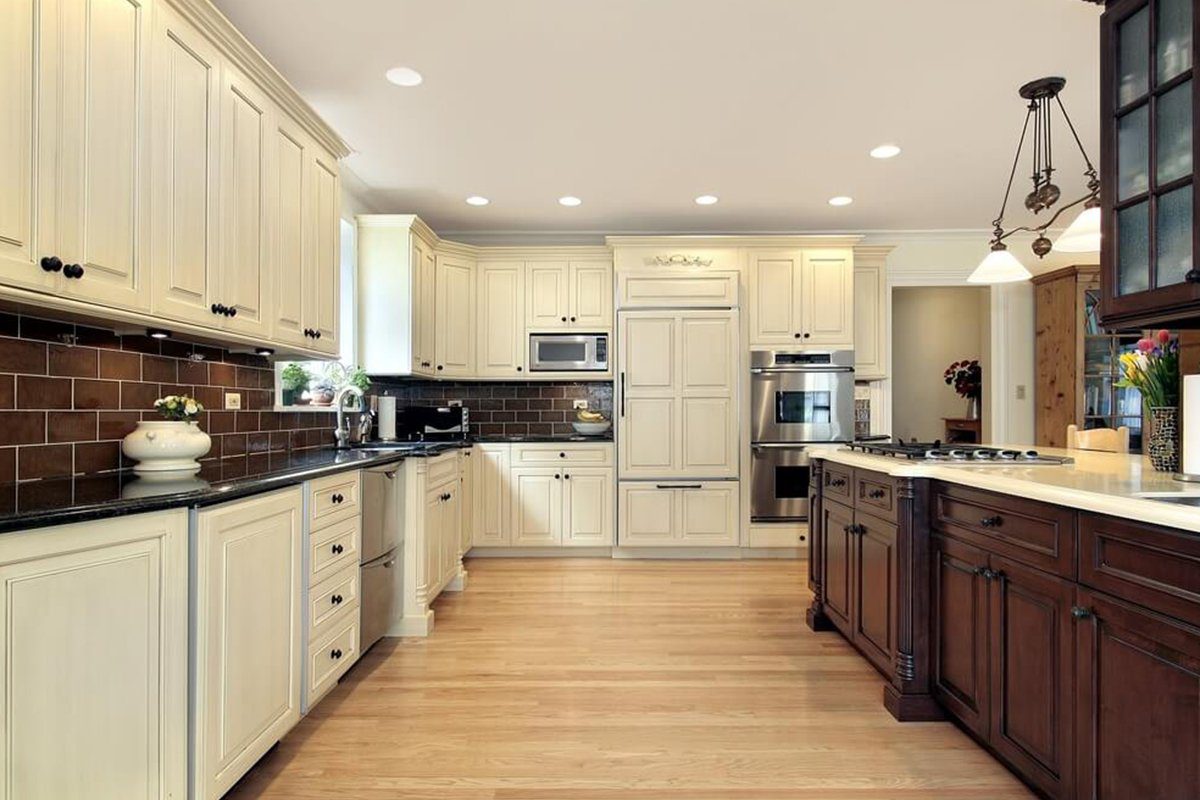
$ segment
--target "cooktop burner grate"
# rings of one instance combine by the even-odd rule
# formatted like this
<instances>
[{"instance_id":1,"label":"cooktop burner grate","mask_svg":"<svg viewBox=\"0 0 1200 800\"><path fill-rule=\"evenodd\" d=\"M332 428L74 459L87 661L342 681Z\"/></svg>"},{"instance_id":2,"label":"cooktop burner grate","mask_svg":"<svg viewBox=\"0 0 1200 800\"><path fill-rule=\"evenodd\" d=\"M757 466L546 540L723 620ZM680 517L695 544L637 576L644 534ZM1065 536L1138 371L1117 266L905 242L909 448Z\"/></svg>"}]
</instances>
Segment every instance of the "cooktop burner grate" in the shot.
<instances>
[{"instance_id":1,"label":"cooktop burner grate","mask_svg":"<svg viewBox=\"0 0 1200 800\"><path fill-rule=\"evenodd\" d=\"M1044 455L1035 450L1024 450L990 447L974 444L931 442L906 442L901 440L854 441L848 446L853 450L869 454L887 456L917 461L931 461L972 465L996 464L1037 465L1062 465L1074 463L1070 457Z\"/></svg>"}]
</instances>

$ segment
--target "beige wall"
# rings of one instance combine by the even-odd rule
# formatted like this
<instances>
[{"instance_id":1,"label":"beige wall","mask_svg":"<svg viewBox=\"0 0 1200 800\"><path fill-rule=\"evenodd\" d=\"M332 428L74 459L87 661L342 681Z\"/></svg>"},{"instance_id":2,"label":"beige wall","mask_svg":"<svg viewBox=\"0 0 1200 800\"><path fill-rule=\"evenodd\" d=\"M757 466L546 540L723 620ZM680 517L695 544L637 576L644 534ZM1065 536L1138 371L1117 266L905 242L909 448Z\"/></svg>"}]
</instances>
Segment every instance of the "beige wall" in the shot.
<instances>
[{"instance_id":1,"label":"beige wall","mask_svg":"<svg viewBox=\"0 0 1200 800\"><path fill-rule=\"evenodd\" d=\"M893 292L892 321L893 435L927 442L944 437L943 417L960 417L966 412L966 402L944 383L943 372L950 363L964 359L982 359L988 342L984 334L988 327L989 290L984 288L966 287L896 287ZM984 391L986 399L990 369L984 369Z\"/></svg>"}]
</instances>

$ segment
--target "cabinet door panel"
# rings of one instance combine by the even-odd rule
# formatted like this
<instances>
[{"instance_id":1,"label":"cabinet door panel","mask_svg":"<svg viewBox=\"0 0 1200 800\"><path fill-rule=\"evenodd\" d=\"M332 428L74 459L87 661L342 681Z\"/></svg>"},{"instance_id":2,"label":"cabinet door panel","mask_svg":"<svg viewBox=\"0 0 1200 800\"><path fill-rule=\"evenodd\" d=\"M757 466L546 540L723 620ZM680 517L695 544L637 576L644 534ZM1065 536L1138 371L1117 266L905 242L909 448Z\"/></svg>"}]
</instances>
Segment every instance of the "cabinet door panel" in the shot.
<instances>
[{"instance_id":1,"label":"cabinet door panel","mask_svg":"<svg viewBox=\"0 0 1200 800\"><path fill-rule=\"evenodd\" d=\"M645 398L626 398L623 403L624 413L620 422L621 432L620 458L621 476L625 478L636 476L649 477L672 473L679 460L676 432L679 424L677 418L678 410L676 400L669 398L649 397Z\"/></svg>"},{"instance_id":2,"label":"cabinet door panel","mask_svg":"<svg viewBox=\"0 0 1200 800\"><path fill-rule=\"evenodd\" d=\"M44 290L54 285L57 275L43 271L38 264L39 257L53 253L40 253L35 238L35 177L37 170L34 130L38 127L38 109L35 99L34 86L41 83L37 58L39 33L39 0L11 0L5 5L6 23L0 27L0 108L4 108L4 118L0 125L0 282Z\"/></svg>"},{"instance_id":3,"label":"cabinet door panel","mask_svg":"<svg viewBox=\"0 0 1200 800\"><path fill-rule=\"evenodd\" d=\"M431 601L436 595L442 570L442 549L440 545L445 527L445 516L443 512L445 502L442 496L444 492L435 489L428 491L425 497L425 503L419 562L421 566L421 572L418 581L418 597L424 596L426 602Z\"/></svg>"},{"instance_id":4,"label":"cabinet door panel","mask_svg":"<svg viewBox=\"0 0 1200 800\"><path fill-rule=\"evenodd\" d=\"M508 445L488 446L478 446L474 455L476 496L475 510L476 516L473 539L474 546L504 546L509 544L510 519L509 514L509 465L510 451Z\"/></svg>"},{"instance_id":5,"label":"cabinet door panel","mask_svg":"<svg viewBox=\"0 0 1200 800\"><path fill-rule=\"evenodd\" d=\"M678 491L670 488L661 488L651 483L622 483L619 488L619 517L618 546L667 546L676 544L676 537L680 526L678 519L679 514Z\"/></svg>"},{"instance_id":6,"label":"cabinet door panel","mask_svg":"<svg viewBox=\"0 0 1200 800\"><path fill-rule=\"evenodd\" d=\"M436 371L441 376L467 376L473 372L474 328L474 265L454 257L439 255L437 259L437 304Z\"/></svg>"},{"instance_id":7,"label":"cabinet door panel","mask_svg":"<svg viewBox=\"0 0 1200 800\"><path fill-rule=\"evenodd\" d=\"M856 267L854 271L853 300L854 339L856 380L886 378L885 344L888 333L886 313L884 270L882 266Z\"/></svg>"},{"instance_id":8,"label":"cabinet door panel","mask_svg":"<svg viewBox=\"0 0 1200 800\"><path fill-rule=\"evenodd\" d=\"M750 331L751 344L796 344L796 334L800 332L798 299L800 291L800 281L802 258L800 251L759 251L750 256Z\"/></svg>"},{"instance_id":9,"label":"cabinet door panel","mask_svg":"<svg viewBox=\"0 0 1200 800\"><path fill-rule=\"evenodd\" d=\"M441 573L440 582L444 585L457 576L461 557L461 517L462 513L461 486L456 482L445 489L449 496L446 501L442 510L444 527L439 541L441 548Z\"/></svg>"},{"instance_id":10,"label":"cabinet door panel","mask_svg":"<svg viewBox=\"0 0 1200 800\"><path fill-rule=\"evenodd\" d=\"M567 546L611 546L614 542L613 510L614 500L613 474L611 469L581 469L569 468L564 472L563 493L563 522L562 545Z\"/></svg>"},{"instance_id":11,"label":"cabinet door panel","mask_svg":"<svg viewBox=\"0 0 1200 800\"><path fill-rule=\"evenodd\" d=\"M524 299L524 264L519 262L480 265L478 273L478 299L477 374L482 377L519 377L524 374L526 349Z\"/></svg>"},{"instance_id":12,"label":"cabinet door panel","mask_svg":"<svg viewBox=\"0 0 1200 800\"><path fill-rule=\"evenodd\" d=\"M690 546L736 546L740 539L740 531L738 511L738 482L709 482L700 484L698 488L689 487L677 490L680 506L679 519L681 543Z\"/></svg>"},{"instance_id":13,"label":"cabinet door panel","mask_svg":"<svg viewBox=\"0 0 1200 800\"><path fill-rule=\"evenodd\" d=\"M862 531L856 536L854 544L854 641L882 671L890 675L894 670L897 611L894 602L897 590L897 527L859 512L855 518Z\"/></svg>"},{"instance_id":14,"label":"cabinet door panel","mask_svg":"<svg viewBox=\"0 0 1200 800\"><path fill-rule=\"evenodd\" d=\"M218 264L217 232L220 71L219 55L203 37L164 4L157 5L155 37L157 71L153 96L154 206L152 211L153 307L156 314L217 327L219 319L211 313L209 295Z\"/></svg>"},{"instance_id":15,"label":"cabinet door panel","mask_svg":"<svg viewBox=\"0 0 1200 800\"><path fill-rule=\"evenodd\" d=\"M289 118L280 115L273 130L273 177L270 195L272 207L272 239L271 264L274 310L272 339L308 347L314 343L303 332L312 325L313 312L306 312L310 303L308 298L319 279L312 253L311 231L306 223L311 201L307 168L311 147L307 138Z\"/></svg>"},{"instance_id":16,"label":"cabinet door panel","mask_svg":"<svg viewBox=\"0 0 1200 800\"><path fill-rule=\"evenodd\" d=\"M672 475L676 477L702 477L709 478L736 477L738 473L738 446L735 403L733 399L720 397L710 398L684 397L680 402L681 429L680 438L680 460ZM631 448L638 445L631 443Z\"/></svg>"},{"instance_id":17,"label":"cabinet door panel","mask_svg":"<svg viewBox=\"0 0 1200 800\"><path fill-rule=\"evenodd\" d=\"M269 101L248 78L226 64L222 79L220 171L221 175L219 223L221 234L221 255L213 301L237 310L236 316L222 319L225 328L261 335L267 329L267 299L269 295L269 256L267 195L270 132Z\"/></svg>"},{"instance_id":18,"label":"cabinet door panel","mask_svg":"<svg viewBox=\"0 0 1200 800\"><path fill-rule=\"evenodd\" d=\"M1073 778L1073 755L1071 751L1072 699L1071 692L1074 642L1071 608L1074 597L1074 584L1008 560L992 556L990 567L1001 575L991 581L991 634L989 663L991 676L990 744L1028 778L1053 796L1069 797Z\"/></svg>"},{"instance_id":19,"label":"cabinet door panel","mask_svg":"<svg viewBox=\"0 0 1200 800\"><path fill-rule=\"evenodd\" d=\"M40 131L48 123L57 127L58 146L53 188L56 218L55 252L66 262L83 266L84 277L60 282L65 295L108 305L146 310L149 301L148 250L149 133L148 70L151 25L149 5L133 0L58 0L53 18L59 29L50 53L57 64L58 117L41 120Z\"/></svg>"},{"instance_id":20,"label":"cabinet door panel","mask_svg":"<svg viewBox=\"0 0 1200 800\"><path fill-rule=\"evenodd\" d=\"M622 321L620 362L622 387L628 397L645 397L649 396L668 397L676 394L677 380L677 317L672 315L658 315L630 312L624 316Z\"/></svg>"},{"instance_id":21,"label":"cabinet door panel","mask_svg":"<svg viewBox=\"0 0 1200 800\"><path fill-rule=\"evenodd\" d=\"M436 271L435 256L431 248L423 240L413 237L411 261L414 277L413 295L415 304L413 329L411 333L413 344L413 371L419 374L434 375L435 345Z\"/></svg>"},{"instance_id":22,"label":"cabinet door panel","mask_svg":"<svg viewBox=\"0 0 1200 800\"><path fill-rule=\"evenodd\" d=\"M677 383L680 394L679 475L712 478L737 477L739 461L739 429L736 372L740 365L736 354L738 338L734 316L726 312L690 312L677 320L680 358Z\"/></svg>"},{"instance_id":23,"label":"cabinet door panel","mask_svg":"<svg viewBox=\"0 0 1200 800\"><path fill-rule=\"evenodd\" d=\"M549 468L517 468L511 469L512 505L512 543L516 546L555 546L561 544L562 508L562 472Z\"/></svg>"},{"instance_id":24,"label":"cabinet door panel","mask_svg":"<svg viewBox=\"0 0 1200 800\"><path fill-rule=\"evenodd\" d=\"M525 280L526 286L526 324L531 329L556 329L568 326L568 314L569 269L567 264L562 262L527 264Z\"/></svg>"},{"instance_id":25,"label":"cabinet door panel","mask_svg":"<svg viewBox=\"0 0 1200 800\"><path fill-rule=\"evenodd\" d=\"M572 262L570 266L569 275L570 304L569 323L574 328L600 331L613 329L613 300L612 267L607 263Z\"/></svg>"},{"instance_id":26,"label":"cabinet door panel","mask_svg":"<svg viewBox=\"0 0 1200 800\"><path fill-rule=\"evenodd\" d=\"M809 345L853 347L854 328L853 313L853 276L852 257L848 251L817 251L804 253L803 299L802 303L804 324L802 341Z\"/></svg>"},{"instance_id":27,"label":"cabinet door panel","mask_svg":"<svg viewBox=\"0 0 1200 800\"><path fill-rule=\"evenodd\" d=\"M851 510L836 503L825 501L822 505L822 583L825 611L830 620L848 636L852 638L853 556L853 535L847 529L853 522L853 515Z\"/></svg>"},{"instance_id":28,"label":"cabinet door panel","mask_svg":"<svg viewBox=\"0 0 1200 800\"><path fill-rule=\"evenodd\" d=\"M340 267L340 187L337 162L315 150L312 164L312 199L313 213L309 220L313 230L309 238L316 264L316 282L311 288L314 295L314 313L311 326L320 335L316 340L316 350L332 355L339 353Z\"/></svg>"},{"instance_id":29,"label":"cabinet door panel","mask_svg":"<svg viewBox=\"0 0 1200 800\"><path fill-rule=\"evenodd\" d=\"M931 608L933 623L931 634L933 651L932 664L934 691L940 701L965 724L981 736L987 734L990 691L988 684L988 582L975 570L987 567L987 556L983 551L955 540L934 535L932 539L934 558L931 579L932 585Z\"/></svg>"},{"instance_id":30,"label":"cabinet door panel","mask_svg":"<svg viewBox=\"0 0 1200 800\"><path fill-rule=\"evenodd\" d=\"M1194 797L1200 781L1200 631L1093 592L1080 590L1076 601L1095 615L1076 624L1077 650L1076 700L1077 716L1076 737L1079 779L1076 796L1090 800L1113 798L1155 798L1159 800L1183 800Z\"/></svg>"}]
</instances>

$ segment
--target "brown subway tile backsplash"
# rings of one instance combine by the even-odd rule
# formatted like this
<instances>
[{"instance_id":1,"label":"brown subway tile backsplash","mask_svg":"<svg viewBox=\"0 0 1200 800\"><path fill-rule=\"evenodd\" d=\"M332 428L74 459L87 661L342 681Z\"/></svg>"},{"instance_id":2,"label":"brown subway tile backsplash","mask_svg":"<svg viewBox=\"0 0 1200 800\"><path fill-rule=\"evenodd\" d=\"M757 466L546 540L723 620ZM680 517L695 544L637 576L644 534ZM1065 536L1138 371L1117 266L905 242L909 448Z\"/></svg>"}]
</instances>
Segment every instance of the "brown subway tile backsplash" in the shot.
<instances>
[{"instance_id":1,"label":"brown subway tile backsplash","mask_svg":"<svg viewBox=\"0 0 1200 800\"><path fill-rule=\"evenodd\" d=\"M165 394L191 394L208 409L200 417L201 427L212 435L213 447L205 460L250 452L260 453L332 444L333 414L325 413L273 412L274 375L271 364L263 358L175 340L160 341L143 336L119 336L110 331L51 320L0 313L0 483L110 470L129 465L120 454L120 441L143 419L159 419L152 403ZM241 392L243 412L222 411L226 390Z\"/></svg>"}]
</instances>

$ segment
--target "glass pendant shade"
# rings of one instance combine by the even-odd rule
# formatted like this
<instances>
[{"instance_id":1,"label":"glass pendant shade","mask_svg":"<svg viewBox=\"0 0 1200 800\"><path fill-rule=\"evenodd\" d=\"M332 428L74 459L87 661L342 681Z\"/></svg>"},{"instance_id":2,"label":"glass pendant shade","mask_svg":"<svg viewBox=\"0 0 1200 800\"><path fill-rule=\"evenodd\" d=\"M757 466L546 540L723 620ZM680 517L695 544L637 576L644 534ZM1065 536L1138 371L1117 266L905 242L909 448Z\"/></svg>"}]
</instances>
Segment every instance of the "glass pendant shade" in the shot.
<instances>
[{"instance_id":1,"label":"glass pendant shade","mask_svg":"<svg viewBox=\"0 0 1200 800\"><path fill-rule=\"evenodd\" d=\"M1101 210L1099 206L1085 209L1058 238L1053 245L1054 252L1073 253L1094 252L1100 250L1101 240Z\"/></svg>"},{"instance_id":2,"label":"glass pendant shade","mask_svg":"<svg viewBox=\"0 0 1200 800\"><path fill-rule=\"evenodd\" d=\"M1015 282L1031 279L1032 275L1006 248L1001 247L997 249L993 249L968 278L968 283L979 284L995 284Z\"/></svg>"}]
</instances>

